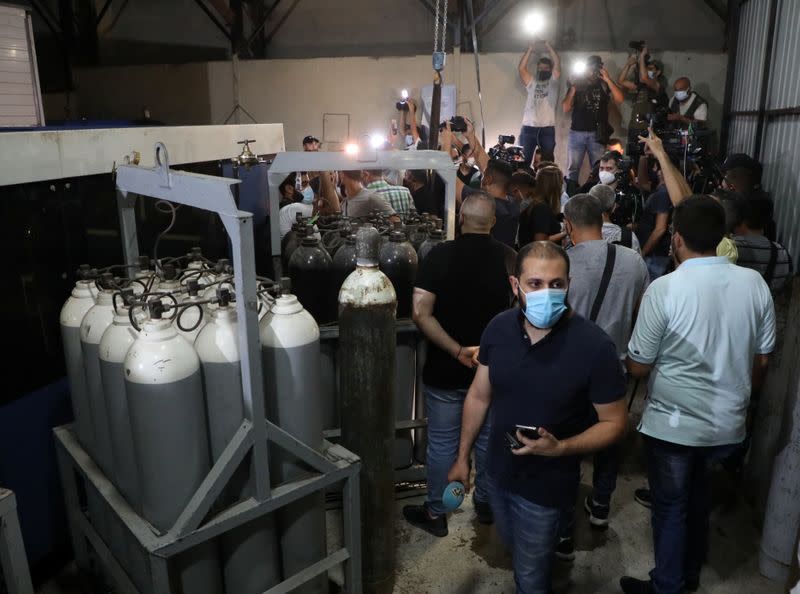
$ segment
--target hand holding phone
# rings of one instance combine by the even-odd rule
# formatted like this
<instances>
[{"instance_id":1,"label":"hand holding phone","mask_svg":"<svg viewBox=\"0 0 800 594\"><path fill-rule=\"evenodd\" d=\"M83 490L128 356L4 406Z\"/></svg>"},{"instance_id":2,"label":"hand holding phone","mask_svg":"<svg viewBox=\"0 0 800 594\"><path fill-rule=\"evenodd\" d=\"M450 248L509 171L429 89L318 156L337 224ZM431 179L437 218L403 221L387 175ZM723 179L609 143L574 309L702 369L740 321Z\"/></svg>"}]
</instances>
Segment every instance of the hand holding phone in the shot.
<instances>
[{"instance_id":1,"label":"hand holding phone","mask_svg":"<svg viewBox=\"0 0 800 594\"><path fill-rule=\"evenodd\" d=\"M527 439L536 440L540 438L538 427L521 425L517 424L519 425L515 425L517 431Z\"/></svg>"}]
</instances>

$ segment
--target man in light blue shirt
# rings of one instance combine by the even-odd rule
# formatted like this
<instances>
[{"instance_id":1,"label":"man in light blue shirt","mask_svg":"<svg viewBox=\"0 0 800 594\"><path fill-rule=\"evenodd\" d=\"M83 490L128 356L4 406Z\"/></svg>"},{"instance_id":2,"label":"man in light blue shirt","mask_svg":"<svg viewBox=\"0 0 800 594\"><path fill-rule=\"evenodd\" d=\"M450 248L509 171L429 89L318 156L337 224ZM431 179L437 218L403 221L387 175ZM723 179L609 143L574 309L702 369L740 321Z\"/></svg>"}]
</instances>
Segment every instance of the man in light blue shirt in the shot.
<instances>
[{"instance_id":1,"label":"man in light blue shirt","mask_svg":"<svg viewBox=\"0 0 800 594\"><path fill-rule=\"evenodd\" d=\"M649 397L639 428L644 438L651 494L655 564L648 582L623 576L620 584L624 593L677 594L699 588L700 571L706 553L708 513L706 469L710 462L729 457L744 439L750 393L762 383L769 356L775 345L775 312L770 290L758 272L733 265L724 257L716 257L716 246L725 234L724 209L709 196L692 196L674 208L672 250L677 270L654 281L644 295L628 350L627 368L634 377L649 377Z\"/></svg>"}]
</instances>

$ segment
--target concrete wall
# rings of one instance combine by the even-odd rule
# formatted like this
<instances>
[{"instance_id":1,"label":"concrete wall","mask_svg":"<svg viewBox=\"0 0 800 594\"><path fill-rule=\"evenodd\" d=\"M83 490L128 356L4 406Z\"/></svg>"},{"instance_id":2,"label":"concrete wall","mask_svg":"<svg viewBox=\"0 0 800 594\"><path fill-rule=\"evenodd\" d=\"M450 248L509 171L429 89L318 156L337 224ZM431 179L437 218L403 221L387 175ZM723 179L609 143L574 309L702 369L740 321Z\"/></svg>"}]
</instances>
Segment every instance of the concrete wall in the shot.
<instances>
[{"instance_id":1,"label":"concrete wall","mask_svg":"<svg viewBox=\"0 0 800 594\"><path fill-rule=\"evenodd\" d=\"M407 88L417 98L420 88L432 81L430 56L421 56L372 59L364 57L244 61L239 63L238 84L241 106L259 122L284 123L287 150L299 149L302 136L310 133L322 138L324 113L350 114L350 136L355 138L362 134L388 130L390 120L397 115L394 105L402 88ZM138 117L144 105L151 109L153 118L176 124L223 123L234 107L234 69L231 61L179 66L151 66L104 68L80 71L76 74L81 115L85 117ZM481 54L481 71L487 144L502 133L518 134L525 95L515 70L520 55L508 53ZM719 53L667 52L656 56L664 61L667 79L688 75L695 81L697 90L709 100L713 125L718 128L721 118L727 55ZM458 86L458 112L481 124L473 54L449 55L444 82ZM566 165L566 137L570 119L559 113L557 160ZM628 102L610 118L618 136L624 138L627 132L619 122L628 122L630 108ZM627 57L625 53L601 54L614 77ZM564 53L562 59L566 71L575 57L587 55ZM247 121L247 115L241 114L241 122Z\"/></svg>"}]
</instances>

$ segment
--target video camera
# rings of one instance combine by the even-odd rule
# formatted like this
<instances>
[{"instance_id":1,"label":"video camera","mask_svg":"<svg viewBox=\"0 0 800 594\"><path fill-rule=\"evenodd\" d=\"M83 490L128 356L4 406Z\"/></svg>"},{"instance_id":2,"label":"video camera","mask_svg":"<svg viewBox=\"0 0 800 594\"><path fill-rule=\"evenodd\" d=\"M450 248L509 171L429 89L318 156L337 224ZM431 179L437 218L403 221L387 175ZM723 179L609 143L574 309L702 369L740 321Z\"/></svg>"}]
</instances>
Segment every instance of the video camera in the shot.
<instances>
[{"instance_id":1,"label":"video camera","mask_svg":"<svg viewBox=\"0 0 800 594\"><path fill-rule=\"evenodd\" d=\"M465 133L467 129L467 123L463 116L454 116L449 120L450 124L450 128L452 132ZM446 128L447 122L441 122L439 129L441 130Z\"/></svg>"},{"instance_id":2,"label":"video camera","mask_svg":"<svg viewBox=\"0 0 800 594\"><path fill-rule=\"evenodd\" d=\"M629 42L629 48L634 50L638 53L642 51L646 45L646 41L642 40L637 41L633 41ZM651 55L646 53L645 58L645 63L649 63L651 60Z\"/></svg>"},{"instance_id":3,"label":"video camera","mask_svg":"<svg viewBox=\"0 0 800 594\"><path fill-rule=\"evenodd\" d=\"M494 147L489 148L488 154L491 159L503 161L513 166L524 162L525 160L523 147L519 146L512 146L517 138L513 135L499 135L498 142Z\"/></svg>"},{"instance_id":4,"label":"video camera","mask_svg":"<svg viewBox=\"0 0 800 594\"><path fill-rule=\"evenodd\" d=\"M408 112L409 110L408 99L409 95L407 90L403 89L401 93L401 100L396 103L396 109L399 111Z\"/></svg>"}]
</instances>

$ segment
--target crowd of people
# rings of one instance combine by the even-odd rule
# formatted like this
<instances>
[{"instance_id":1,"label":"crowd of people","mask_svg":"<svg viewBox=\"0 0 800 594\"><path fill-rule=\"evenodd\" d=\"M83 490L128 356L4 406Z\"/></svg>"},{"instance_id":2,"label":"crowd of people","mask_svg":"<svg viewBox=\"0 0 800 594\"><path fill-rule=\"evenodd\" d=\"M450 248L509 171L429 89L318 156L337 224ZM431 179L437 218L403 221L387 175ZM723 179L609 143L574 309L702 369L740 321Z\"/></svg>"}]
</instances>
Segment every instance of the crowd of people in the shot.
<instances>
[{"instance_id":1,"label":"crowd of people","mask_svg":"<svg viewBox=\"0 0 800 594\"><path fill-rule=\"evenodd\" d=\"M709 511L707 473L713 461L742 458L748 442L748 421L776 341L774 296L787 289L794 271L789 253L776 241L771 199L761 187L762 165L747 155L730 155L721 165L723 176L712 193L697 193L652 127L652 110L664 105L674 126L696 126L707 119L707 105L684 76L675 81L673 99L666 97L662 68L642 47L614 81L598 57L591 57L583 79L570 81L561 107L572 114L567 174L554 162L556 109L561 68L558 55L548 43L532 74L527 68L535 48L528 48L518 67L528 94L520 137L525 155L520 159L491 158L468 121L465 133L454 133L448 121L439 131L439 149L451 155L456 165L457 237L434 248L420 264L413 297L413 319L430 344L422 376L427 420L427 500L403 509L406 521L440 538L448 535L447 513L441 498L446 483L458 479L469 489L474 469L474 507L479 523L494 524L513 557L514 578L519 594L548 593L553 562L574 560L573 532L581 459L593 457L592 491L580 504L593 527L608 526L628 419L627 395L634 379L647 379L646 403L637 429L642 437L649 485L636 491L636 500L651 508L655 563L647 580L621 575L620 588L627 593L675 594L698 589L706 553ZM287 178L282 187L281 234L287 231L297 213L341 213L355 219L379 212L395 221L413 212L444 216L444 184L433 172L363 170ZM638 160L623 158L630 147L608 136L608 102L621 103L628 92L634 103L630 127L636 134ZM417 124L413 99L394 140L410 150L422 147L429 132ZM579 185L579 172L587 154L592 170L587 182ZM319 140L307 136L304 150L320 150Z\"/></svg>"}]
</instances>

